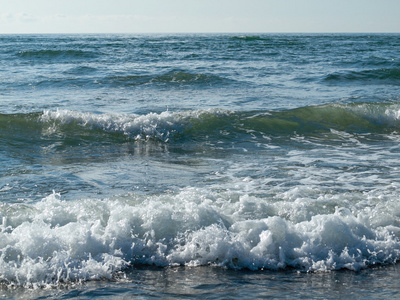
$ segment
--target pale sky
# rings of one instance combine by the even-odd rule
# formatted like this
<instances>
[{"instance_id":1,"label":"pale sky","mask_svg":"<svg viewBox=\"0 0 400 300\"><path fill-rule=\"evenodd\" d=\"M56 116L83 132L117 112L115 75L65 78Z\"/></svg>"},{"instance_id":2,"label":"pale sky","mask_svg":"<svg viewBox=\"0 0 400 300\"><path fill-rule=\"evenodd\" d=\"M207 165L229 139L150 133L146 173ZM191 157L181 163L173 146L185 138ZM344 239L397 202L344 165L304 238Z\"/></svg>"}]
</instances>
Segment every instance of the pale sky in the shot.
<instances>
[{"instance_id":1,"label":"pale sky","mask_svg":"<svg viewBox=\"0 0 400 300\"><path fill-rule=\"evenodd\" d=\"M0 34L5 33L139 33L224 32L335 32L400 32L400 0L0 0Z\"/></svg>"}]
</instances>

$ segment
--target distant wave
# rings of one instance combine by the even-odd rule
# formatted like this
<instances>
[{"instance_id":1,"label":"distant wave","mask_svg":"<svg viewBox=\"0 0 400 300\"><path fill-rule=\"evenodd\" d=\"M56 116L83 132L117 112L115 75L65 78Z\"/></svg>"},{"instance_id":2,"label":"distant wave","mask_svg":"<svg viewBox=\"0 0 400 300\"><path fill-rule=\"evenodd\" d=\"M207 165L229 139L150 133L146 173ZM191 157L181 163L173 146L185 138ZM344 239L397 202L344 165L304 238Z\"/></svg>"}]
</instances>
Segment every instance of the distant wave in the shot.
<instances>
[{"instance_id":1,"label":"distant wave","mask_svg":"<svg viewBox=\"0 0 400 300\"><path fill-rule=\"evenodd\" d=\"M21 58L25 59L48 60L82 60L93 59L98 58L99 54L92 51L80 50L62 50L45 49L41 50L26 50L18 52L16 55Z\"/></svg>"},{"instance_id":2,"label":"distant wave","mask_svg":"<svg viewBox=\"0 0 400 300\"><path fill-rule=\"evenodd\" d=\"M301 39L297 38L283 35L278 37L276 36L270 36L266 35L262 36L254 35L242 35L240 36L230 36L230 40L238 42L256 42L260 42L263 46L264 49L279 49L282 47L284 48L289 46L290 48L295 47L303 47L306 43ZM258 52L261 50L254 47L253 52ZM276 55L280 53L279 51L272 51ZM269 53L264 53L267 54Z\"/></svg>"},{"instance_id":3,"label":"distant wave","mask_svg":"<svg viewBox=\"0 0 400 300\"><path fill-rule=\"evenodd\" d=\"M204 88L220 86L224 86L237 83L237 81L224 77L212 74L190 72L181 70L174 70L159 74L151 74L147 75L143 74L132 74L108 76L103 77L99 76L99 68L84 66L78 66L64 71L59 74L55 74L50 77L39 76L28 85L40 88L55 88L75 86L79 87L96 88L100 86L111 87L131 87L145 85L151 85L154 87L174 87L178 86L183 87L195 87ZM24 88L28 86L25 82L15 82L15 87ZM240 84L247 84L242 82Z\"/></svg>"},{"instance_id":4,"label":"distant wave","mask_svg":"<svg viewBox=\"0 0 400 300\"><path fill-rule=\"evenodd\" d=\"M353 83L358 81L361 82L369 82L379 84L383 83L388 84L400 85L400 68L382 68L378 69L374 69L359 71L350 71L338 72L327 75L323 80L328 83L334 83L339 82L345 84L346 82Z\"/></svg>"},{"instance_id":5,"label":"distant wave","mask_svg":"<svg viewBox=\"0 0 400 300\"><path fill-rule=\"evenodd\" d=\"M215 75L211 74L198 73L194 73L182 70L173 70L162 74L152 75L130 75L112 76L99 81L103 84L118 85L124 85L128 86L131 85L154 84L167 84L190 85L200 85L205 86L225 83L234 82L233 80Z\"/></svg>"},{"instance_id":6,"label":"distant wave","mask_svg":"<svg viewBox=\"0 0 400 300\"><path fill-rule=\"evenodd\" d=\"M248 36L244 35L242 36L234 36L230 37L230 39L235 40L252 41L264 41L269 40L269 39L258 36Z\"/></svg>"},{"instance_id":7,"label":"distant wave","mask_svg":"<svg viewBox=\"0 0 400 300\"><path fill-rule=\"evenodd\" d=\"M98 69L93 67L79 65L79 66L71 68L70 69L65 71L64 73L66 74L81 75L86 75L91 74L97 71L98 71Z\"/></svg>"}]
</instances>

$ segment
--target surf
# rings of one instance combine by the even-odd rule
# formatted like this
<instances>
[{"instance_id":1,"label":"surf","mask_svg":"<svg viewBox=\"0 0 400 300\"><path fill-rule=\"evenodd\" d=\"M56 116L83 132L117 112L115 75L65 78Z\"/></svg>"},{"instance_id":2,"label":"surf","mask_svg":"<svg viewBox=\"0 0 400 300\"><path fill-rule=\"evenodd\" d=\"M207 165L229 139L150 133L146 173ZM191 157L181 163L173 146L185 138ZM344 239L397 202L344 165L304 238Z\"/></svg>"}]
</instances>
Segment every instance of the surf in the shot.
<instances>
[{"instance_id":1,"label":"surf","mask_svg":"<svg viewBox=\"0 0 400 300\"><path fill-rule=\"evenodd\" d=\"M134 194L104 199L89 198L65 202L60 194L54 193L33 204L3 204L0 208L3 216L0 231L1 240L0 247L0 282L7 286L21 286L30 288L56 286L93 280L118 278L118 273L136 265L154 265L159 267L194 266L214 266L234 269L267 270L283 270L289 268L305 272L315 272L347 269L356 271L380 264L392 264L400 259L399 229L394 223L385 221L385 212L394 217L399 210L394 198L385 203L368 204L356 201L351 194L342 194L354 207L361 205L354 214L350 208L331 205L329 209L323 208L305 219L297 218L302 215L306 198L293 201L288 198L269 200L243 194L234 194L195 188L187 188L174 193L147 196ZM288 206L293 214L288 218ZM365 194L366 200L375 195Z\"/></svg>"}]
</instances>

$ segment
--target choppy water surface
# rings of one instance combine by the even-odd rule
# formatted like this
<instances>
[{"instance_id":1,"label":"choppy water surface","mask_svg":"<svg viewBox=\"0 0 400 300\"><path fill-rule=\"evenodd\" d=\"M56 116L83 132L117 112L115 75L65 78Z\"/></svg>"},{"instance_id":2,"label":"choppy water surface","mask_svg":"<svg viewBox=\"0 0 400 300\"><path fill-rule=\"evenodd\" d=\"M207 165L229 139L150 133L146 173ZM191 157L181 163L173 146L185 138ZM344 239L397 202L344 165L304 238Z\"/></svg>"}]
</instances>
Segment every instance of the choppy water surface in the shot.
<instances>
[{"instance_id":1,"label":"choppy water surface","mask_svg":"<svg viewBox=\"0 0 400 300\"><path fill-rule=\"evenodd\" d=\"M85 298L138 296L147 297L189 297L199 294L209 297L288 297L287 286L300 290L298 297L331 298L347 295L375 298L395 295L399 290L396 284L385 283L385 291L378 291L378 276L398 282L397 262L400 257L400 206L399 202L400 148L400 90L399 35L370 35L45 35L0 36L0 262L1 290L5 297Z\"/></svg>"}]
</instances>

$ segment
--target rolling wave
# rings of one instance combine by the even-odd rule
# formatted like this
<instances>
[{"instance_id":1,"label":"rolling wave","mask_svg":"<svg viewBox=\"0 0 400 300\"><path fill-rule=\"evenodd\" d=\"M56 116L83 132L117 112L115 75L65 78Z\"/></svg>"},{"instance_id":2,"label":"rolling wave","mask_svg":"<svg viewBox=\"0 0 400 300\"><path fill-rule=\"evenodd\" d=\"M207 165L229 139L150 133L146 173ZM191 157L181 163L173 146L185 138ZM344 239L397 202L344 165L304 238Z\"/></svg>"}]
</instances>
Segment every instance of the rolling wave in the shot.
<instances>
[{"instance_id":1,"label":"rolling wave","mask_svg":"<svg viewBox=\"0 0 400 300\"><path fill-rule=\"evenodd\" d=\"M350 133L387 133L399 130L400 105L394 104L352 104L348 105L328 104L329 105L311 106L277 112L271 112L266 115L258 115L250 116L245 122L248 129L257 130L266 133L291 134L294 132L302 134L311 134L333 130L344 131Z\"/></svg>"},{"instance_id":2,"label":"rolling wave","mask_svg":"<svg viewBox=\"0 0 400 300\"><path fill-rule=\"evenodd\" d=\"M173 112L151 113L145 115L127 114L96 114L65 110L47 111L40 113L0 115L0 128L2 128L3 136L7 132L14 134L23 128L29 131L36 131L41 134L57 134L61 133L75 135L80 134L85 136L92 134L111 134L132 140L147 140L151 139L166 142L172 142L184 139L214 138L219 139L234 134L243 134L257 132L274 136L301 134L305 135L329 132L333 130L357 134L370 133L380 133L384 134L397 133L400 128L400 104L371 104L365 103L344 105L332 104L302 107L290 110L276 111L231 111L215 109Z\"/></svg>"},{"instance_id":3,"label":"rolling wave","mask_svg":"<svg viewBox=\"0 0 400 300\"><path fill-rule=\"evenodd\" d=\"M374 69L358 71L352 71L338 72L327 75L324 79L325 82L332 83L340 82L341 83L366 82L370 82L379 84L386 83L384 84L400 85L400 68L380 68L378 69Z\"/></svg>"},{"instance_id":4,"label":"rolling wave","mask_svg":"<svg viewBox=\"0 0 400 300\"><path fill-rule=\"evenodd\" d=\"M152 87L180 87L205 88L219 86L224 86L230 84L235 84L237 81L217 75L201 73L195 73L179 70L174 70L159 74L135 74L117 75L101 77L97 77L100 69L87 66L80 66L75 68L71 68L59 74L59 76L43 77L38 77L36 81L31 85L37 88L41 88L78 87L95 87L104 86L112 88L126 88L145 85L152 85ZM25 87L26 83L17 82L15 86L21 87Z\"/></svg>"},{"instance_id":5,"label":"rolling wave","mask_svg":"<svg viewBox=\"0 0 400 300\"><path fill-rule=\"evenodd\" d=\"M188 85L194 85L209 86L219 84L232 82L232 80L226 78L211 74L197 73L193 73L181 70L173 70L162 74L152 75L128 75L114 76L106 78L99 81L103 84L130 86L140 85L147 84L156 84L163 85L167 84Z\"/></svg>"}]
</instances>

